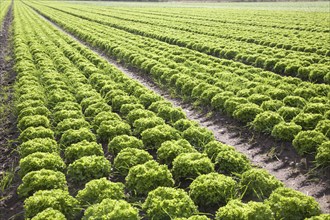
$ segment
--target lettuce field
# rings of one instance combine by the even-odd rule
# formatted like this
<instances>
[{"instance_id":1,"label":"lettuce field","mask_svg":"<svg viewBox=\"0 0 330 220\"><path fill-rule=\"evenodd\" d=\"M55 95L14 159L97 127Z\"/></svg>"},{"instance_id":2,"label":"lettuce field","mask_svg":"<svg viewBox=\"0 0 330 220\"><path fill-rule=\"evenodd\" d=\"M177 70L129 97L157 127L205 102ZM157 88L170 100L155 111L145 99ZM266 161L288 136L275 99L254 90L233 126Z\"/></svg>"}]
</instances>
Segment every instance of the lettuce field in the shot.
<instances>
[{"instance_id":1,"label":"lettuce field","mask_svg":"<svg viewBox=\"0 0 330 220\"><path fill-rule=\"evenodd\" d=\"M0 219L62 220L66 219L155 220L330 220L330 2L220 3L202 3L170 2L166 3L20 0L0 0L0 87Z\"/></svg>"}]
</instances>

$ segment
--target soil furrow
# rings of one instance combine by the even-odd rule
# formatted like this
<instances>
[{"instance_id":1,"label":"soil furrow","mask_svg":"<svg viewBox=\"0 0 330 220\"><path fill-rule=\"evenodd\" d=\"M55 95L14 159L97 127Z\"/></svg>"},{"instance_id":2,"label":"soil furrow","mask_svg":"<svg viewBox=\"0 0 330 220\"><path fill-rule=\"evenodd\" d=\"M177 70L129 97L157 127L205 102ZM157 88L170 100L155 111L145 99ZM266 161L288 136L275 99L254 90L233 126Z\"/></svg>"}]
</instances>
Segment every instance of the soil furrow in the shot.
<instances>
[{"instance_id":1,"label":"soil furrow","mask_svg":"<svg viewBox=\"0 0 330 220\"><path fill-rule=\"evenodd\" d=\"M16 124L16 116L14 110L14 90L13 86L16 78L16 74L13 68L14 66L14 59L12 39L13 35L12 25L13 21L13 2L12 2L4 20L0 35L0 45L1 49L0 54L0 166L0 182L1 186L0 197L1 197L0 204L0 219L23 219L23 201L17 195L16 191L21 181L17 173L18 170L19 156L16 149L18 144L16 140L18 136L18 130Z\"/></svg>"},{"instance_id":2,"label":"soil furrow","mask_svg":"<svg viewBox=\"0 0 330 220\"><path fill-rule=\"evenodd\" d=\"M184 110L188 118L198 122L203 127L210 129L214 134L218 141L234 146L238 151L243 153L251 160L254 165L268 170L273 175L285 183L286 186L302 192L310 196L314 196L321 206L323 213L330 213L330 174L329 170L311 170L312 166L311 159L301 158L294 150L291 144L275 140L269 136L253 132L228 116L220 113L214 113L210 114L210 109L201 109L194 107L192 103L187 103L179 98L173 98L168 90L159 86L147 75L140 72L136 69L124 66L125 64L117 62L115 58L92 46L74 36L63 29L55 23L51 21L36 11L42 18L49 22L55 27L81 43L105 59L131 78L138 81L148 88L161 95L175 106L180 107Z\"/></svg>"}]
</instances>

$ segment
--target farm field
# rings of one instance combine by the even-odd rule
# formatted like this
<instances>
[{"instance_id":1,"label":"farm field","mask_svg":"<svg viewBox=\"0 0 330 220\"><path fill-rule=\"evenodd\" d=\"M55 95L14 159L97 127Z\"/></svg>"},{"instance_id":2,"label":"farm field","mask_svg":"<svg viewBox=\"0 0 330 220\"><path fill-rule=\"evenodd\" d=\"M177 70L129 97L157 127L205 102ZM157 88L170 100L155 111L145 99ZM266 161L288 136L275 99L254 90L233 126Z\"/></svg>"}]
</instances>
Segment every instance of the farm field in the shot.
<instances>
[{"instance_id":1,"label":"farm field","mask_svg":"<svg viewBox=\"0 0 330 220\"><path fill-rule=\"evenodd\" d=\"M1 89L0 127L1 179L0 219L160 219L218 220L233 219L316 220L330 218L330 8L329 2L253 3L149 3L23 0L1 1L0 15L1 29L0 79Z\"/></svg>"}]
</instances>

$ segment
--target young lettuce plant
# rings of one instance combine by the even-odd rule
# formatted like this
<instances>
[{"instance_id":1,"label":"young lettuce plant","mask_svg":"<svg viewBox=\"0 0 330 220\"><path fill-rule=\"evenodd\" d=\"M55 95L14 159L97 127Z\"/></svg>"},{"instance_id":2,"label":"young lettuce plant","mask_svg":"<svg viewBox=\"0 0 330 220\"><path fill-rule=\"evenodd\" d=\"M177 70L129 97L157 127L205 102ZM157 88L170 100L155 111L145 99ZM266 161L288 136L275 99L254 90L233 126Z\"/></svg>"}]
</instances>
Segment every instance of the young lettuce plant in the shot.
<instances>
[{"instance_id":1,"label":"young lettuce plant","mask_svg":"<svg viewBox=\"0 0 330 220\"><path fill-rule=\"evenodd\" d=\"M27 218L31 218L35 216L39 213L47 209L48 208L52 208L59 211L65 215L68 220L74 220L80 211L79 205L77 200L71 196L70 196L68 191L66 191L59 189L55 189L51 190L41 190L35 193L24 201L25 217Z\"/></svg>"},{"instance_id":2,"label":"young lettuce plant","mask_svg":"<svg viewBox=\"0 0 330 220\"><path fill-rule=\"evenodd\" d=\"M127 188L134 193L138 195L146 195L150 191L155 189L160 186L168 187L172 187L174 185L174 181L171 173L168 169L166 165L160 165L155 161L151 160L143 164L140 164L130 168L128 174L125 179Z\"/></svg>"},{"instance_id":3,"label":"young lettuce plant","mask_svg":"<svg viewBox=\"0 0 330 220\"><path fill-rule=\"evenodd\" d=\"M115 199L117 200L122 199L125 197L124 190L124 185L121 183L115 183L110 181L103 177L104 178L96 179L92 180L87 183L86 184L84 189L78 191L76 198L80 203L82 205L83 205L90 206L88 205L99 203L103 201L101 200L108 199Z\"/></svg>"},{"instance_id":4,"label":"young lettuce plant","mask_svg":"<svg viewBox=\"0 0 330 220\"><path fill-rule=\"evenodd\" d=\"M86 156L82 157L74 162L68 166L68 170L67 173L69 177L70 178L75 182L86 182L90 180L99 178L103 177L107 177L110 173L111 166L109 161L103 156L98 156L92 155L94 156Z\"/></svg>"},{"instance_id":5,"label":"young lettuce plant","mask_svg":"<svg viewBox=\"0 0 330 220\"><path fill-rule=\"evenodd\" d=\"M101 202L88 207L86 210L82 219L84 220L95 219L121 219L138 220L140 219L137 209L132 207L129 203L123 200L121 200L107 199L109 198L105 199Z\"/></svg>"},{"instance_id":6,"label":"young lettuce plant","mask_svg":"<svg viewBox=\"0 0 330 220\"><path fill-rule=\"evenodd\" d=\"M143 164L147 162L152 160L153 158L147 151L129 147L120 151L114 160L114 168L118 171L120 175L126 177L130 169L131 168L139 164Z\"/></svg>"},{"instance_id":7,"label":"young lettuce plant","mask_svg":"<svg viewBox=\"0 0 330 220\"><path fill-rule=\"evenodd\" d=\"M185 217L187 218L194 214L196 214L198 211L196 206L192 200L184 190L167 187L159 187L151 192L150 191L145 201L142 206L143 210L146 211L147 215L150 219L159 220L169 220L175 218L180 218Z\"/></svg>"}]
</instances>

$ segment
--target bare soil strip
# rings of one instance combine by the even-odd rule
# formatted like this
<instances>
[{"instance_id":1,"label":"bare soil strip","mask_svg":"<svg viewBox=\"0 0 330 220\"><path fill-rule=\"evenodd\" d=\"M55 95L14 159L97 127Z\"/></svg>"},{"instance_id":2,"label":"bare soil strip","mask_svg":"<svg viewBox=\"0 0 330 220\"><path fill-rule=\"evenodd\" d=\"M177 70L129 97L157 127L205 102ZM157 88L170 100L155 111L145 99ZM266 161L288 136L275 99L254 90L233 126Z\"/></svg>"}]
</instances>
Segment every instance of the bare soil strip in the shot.
<instances>
[{"instance_id":1,"label":"bare soil strip","mask_svg":"<svg viewBox=\"0 0 330 220\"><path fill-rule=\"evenodd\" d=\"M196 107L191 103L187 103L179 98L173 98L170 92L156 84L148 75L143 74L134 68L126 67L125 64L117 62L116 58L108 56L105 52L93 47L82 40L69 33L53 22L39 14L43 18L55 27L81 43L105 59L124 73L131 78L136 80L148 88L161 95L175 106L180 107L184 110L188 118L197 122L203 127L210 129L214 134L217 140L226 144L233 146L248 157L254 165L265 169L280 180L284 182L286 186L302 192L308 195L315 197L319 203L323 212L330 213L330 170L312 169L312 162L310 158L301 158L294 150L291 143L286 143L274 140L272 137L254 132L226 115L219 113L210 114L210 109L201 109Z\"/></svg>"},{"instance_id":2,"label":"bare soil strip","mask_svg":"<svg viewBox=\"0 0 330 220\"><path fill-rule=\"evenodd\" d=\"M23 214L23 203L16 193L17 188L21 181L17 173L18 169L19 156L16 149L18 143L14 141L18 138L18 131L16 125L16 117L14 112L13 95L14 97L13 85L15 81L16 75L13 69L14 63L12 39L13 35L12 31L13 13L13 3L12 3L2 25L2 28L0 34L0 110L0 188L0 219L23 219L22 212Z\"/></svg>"}]
</instances>

